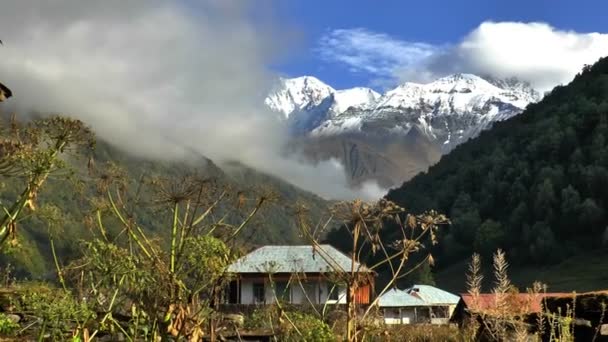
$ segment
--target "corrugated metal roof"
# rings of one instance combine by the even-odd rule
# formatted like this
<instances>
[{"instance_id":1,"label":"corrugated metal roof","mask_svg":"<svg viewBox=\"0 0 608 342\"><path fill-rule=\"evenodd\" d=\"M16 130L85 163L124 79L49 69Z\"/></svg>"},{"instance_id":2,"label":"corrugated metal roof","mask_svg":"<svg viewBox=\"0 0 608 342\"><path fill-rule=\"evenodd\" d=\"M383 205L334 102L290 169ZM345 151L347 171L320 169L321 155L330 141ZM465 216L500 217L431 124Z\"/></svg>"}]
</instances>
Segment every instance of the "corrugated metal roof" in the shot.
<instances>
[{"instance_id":1,"label":"corrugated metal roof","mask_svg":"<svg viewBox=\"0 0 608 342\"><path fill-rule=\"evenodd\" d=\"M330 245L322 245L318 248L314 248L310 245L301 245L299 246L264 246L253 251L239 259L228 268L228 272L234 273L318 273L335 272L336 268L346 271L351 271L351 259L347 256ZM355 268L362 272L368 271L367 268L356 263Z\"/></svg>"},{"instance_id":2,"label":"corrugated metal roof","mask_svg":"<svg viewBox=\"0 0 608 342\"><path fill-rule=\"evenodd\" d=\"M405 290L413 296L417 296L430 305L439 304L456 304L460 301L460 297L451 293L429 285L413 285L412 287Z\"/></svg>"},{"instance_id":3,"label":"corrugated metal roof","mask_svg":"<svg viewBox=\"0 0 608 342\"><path fill-rule=\"evenodd\" d=\"M450 305L456 305L461 298L458 296L432 286L426 285L416 285L404 290L395 289L388 291L379 298L379 307L396 307L419 306Z\"/></svg>"},{"instance_id":4,"label":"corrugated metal roof","mask_svg":"<svg viewBox=\"0 0 608 342\"><path fill-rule=\"evenodd\" d=\"M424 301L411 295L406 291L397 289L395 288L384 293L380 298L378 304L381 307L397 307L420 306L425 306L426 304Z\"/></svg>"}]
</instances>

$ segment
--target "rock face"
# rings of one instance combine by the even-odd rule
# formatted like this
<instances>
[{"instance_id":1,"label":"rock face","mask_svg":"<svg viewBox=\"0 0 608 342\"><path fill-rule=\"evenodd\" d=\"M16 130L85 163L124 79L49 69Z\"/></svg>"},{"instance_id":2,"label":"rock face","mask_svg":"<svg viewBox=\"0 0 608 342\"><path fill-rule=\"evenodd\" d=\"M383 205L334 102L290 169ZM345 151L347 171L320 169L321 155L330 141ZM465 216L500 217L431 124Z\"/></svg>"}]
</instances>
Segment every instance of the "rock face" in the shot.
<instances>
[{"instance_id":1,"label":"rock face","mask_svg":"<svg viewBox=\"0 0 608 342\"><path fill-rule=\"evenodd\" d=\"M518 114L530 103L540 100L540 95L526 83L513 79L502 80L468 74L454 74L427 84L405 83L381 95L372 89L359 87L345 90L336 90L311 76L280 80L280 85L266 98L266 104L285 120L299 144L313 161L335 158L345 164L346 172L354 185L368 180L375 180L382 186L389 187L400 184L439 160L442 154L448 153L459 144L476 136L495 122L507 119Z\"/></svg>"}]
</instances>

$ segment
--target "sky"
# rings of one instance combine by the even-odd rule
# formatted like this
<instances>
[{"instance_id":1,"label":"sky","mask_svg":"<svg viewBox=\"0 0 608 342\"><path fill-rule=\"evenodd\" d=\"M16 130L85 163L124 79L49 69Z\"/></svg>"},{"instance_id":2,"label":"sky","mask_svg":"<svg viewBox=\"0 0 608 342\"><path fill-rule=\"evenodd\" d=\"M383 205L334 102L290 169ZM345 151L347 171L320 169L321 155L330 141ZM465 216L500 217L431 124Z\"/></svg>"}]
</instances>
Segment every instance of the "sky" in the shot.
<instances>
[{"instance_id":1,"label":"sky","mask_svg":"<svg viewBox=\"0 0 608 342\"><path fill-rule=\"evenodd\" d=\"M462 0L458 1L354 0L116 0L94 1L70 0L2 0L0 7L0 77L13 91L14 97L2 105L21 114L29 112L58 113L80 119L92 127L98 138L139 157L164 160L188 160L202 155L219 164L236 161L331 199L378 198L387 192L372 182L354 190L347 182L342 164L333 159L310 165L302 153L285 153L290 138L286 125L264 106L264 98L279 76L313 75L335 87L370 86L382 90L406 81L427 81L453 72L469 72L497 77L518 77L543 91L568 81L583 67L608 53L608 25L603 18L608 8L602 1L516 1Z\"/></svg>"},{"instance_id":2,"label":"sky","mask_svg":"<svg viewBox=\"0 0 608 342\"><path fill-rule=\"evenodd\" d=\"M363 70L329 55L327 43L323 46L322 42L338 30L344 30L341 35L333 35L345 50L348 45L347 33L358 32L376 36L376 41L389 40L394 44L401 43L406 47L415 44L424 44L421 48L399 58L384 57L386 63L401 64L411 63L415 60L427 58L434 49L448 49L461 43L484 22L507 23L544 23L559 31L573 32L581 35L594 32L608 33L608 22L605 18L608 10L608 2L601 0L464 0L460 1L442 0L409 1L391 0L375 1L363 0L296 0L279 2L278 11L281 17L301 30L299 45L290 56L272 67L287 76L312 75L339 89L364 85L371 86L381 90L401 81L418 80L407 73L401 76L389 77L386 72ZM550 88L556 81L551 79L548 85L538 81L540 88ZM544 41L535 41L535 46L542 46ZM516 42L511 42L507 45L517 48ZM501 58L509 58L508 54L501 53ZM402 54L407 54L408 49L401 49ZM496 33L495 37L507 36ZM525 75L532 81L533 76Z\"/></svg>"}]
</instances>

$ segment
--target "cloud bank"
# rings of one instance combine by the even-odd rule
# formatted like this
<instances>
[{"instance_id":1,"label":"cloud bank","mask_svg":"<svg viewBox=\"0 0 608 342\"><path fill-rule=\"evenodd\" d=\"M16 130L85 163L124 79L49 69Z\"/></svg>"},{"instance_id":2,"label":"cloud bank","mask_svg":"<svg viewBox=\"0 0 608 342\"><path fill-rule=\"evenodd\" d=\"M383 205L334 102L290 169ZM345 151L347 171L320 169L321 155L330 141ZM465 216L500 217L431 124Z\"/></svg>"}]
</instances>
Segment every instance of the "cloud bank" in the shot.
<instances>
[{"instance_id":1,"label":"cloud bank","mask_svg":"<svg viewBox=\"0 0 608 342\"><path fill-rule=\"evenodd\" d=\"M497 22L484 22L460 41L452 45L435 46L421 42L406 42L384 35L360 29L344 29L331 31L320 40L318 48L321 57L325 60L344 65L347 69L368 72L372 77L382 79L386 82L425 81L452 73L463 72L504 78L515 77L529 82L536 88L543 91L549 90L556 85L568 83L586 64L592 64L602 57L608 55L608 33L583 33L559 30L545 23Z\"/></svg>"},{"instance_id":2,"label":"cloud bank","mask_svg":"<svg viewBox=\"0 0 608 342\"><path fill-rule=\"evenodd\" d=\"M380 194L367 191L358 193L349 189L341 166L330 161L313 167L293 157L282 156L282 150L288 138L285 130L263 106L263 98L274 77L266 68L280 52L281 37L271 25L262 26L252 19L250 2L222 0L171 2L156 0L110 0L95 2L77 0L33 1L9 0L2 3L0 13L0 33L5 44L0 50L0 76L14 91L13 104L21 111L33 110L60 113L79 118L91 125L101 138L132 153L149 158L172 160L186 158L193 150L217 162L237 160L256 169L282 178L300 187L329 198L375 197Z\"/></svg>"}]
</instances>

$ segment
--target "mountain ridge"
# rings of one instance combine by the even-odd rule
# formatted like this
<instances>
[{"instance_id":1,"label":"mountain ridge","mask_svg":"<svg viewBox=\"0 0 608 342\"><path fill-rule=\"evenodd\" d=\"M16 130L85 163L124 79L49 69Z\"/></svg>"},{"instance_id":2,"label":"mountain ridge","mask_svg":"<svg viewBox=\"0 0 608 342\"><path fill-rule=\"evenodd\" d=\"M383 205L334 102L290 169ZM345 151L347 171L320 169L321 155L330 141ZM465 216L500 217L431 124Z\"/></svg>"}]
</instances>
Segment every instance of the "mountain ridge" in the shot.
<instances>
[{"instance_id":1,"label":"mountain ridge","mask_svg":"<svg viewBox=\"0 0 608 342\"><path fill-rule=\"evenodd\" d=\"M483 78L472 74L452 74L425 84L406 82L381 94L369 88L359 87L337 90L314 77L308 76L280 80L280 87L273 90L266 99L266 105L283 119L293 136L297 136L299 142L305 145L311 160L316 161L335 157L344 165L350 181L355 186L367 181L377 181L382 187L393 187L432 165L459 144L476 136L495 122L502 121L518 114L529 104L540 100L540 94L529 85L514 78L508 79ZM353 156L343 151L361 151L360 146L365 146L365 155L357 159L368 161L365 167L351 163ZM330 142L348 146L337 150ZM416 139L408 139L409 133L422 135ZM394 146L401 146L401 152Z\"/></svg>"}]
</instances>

